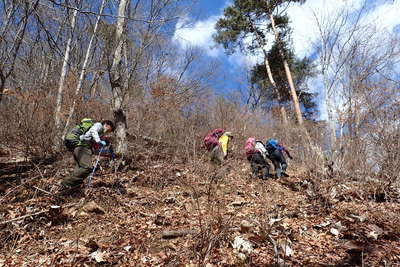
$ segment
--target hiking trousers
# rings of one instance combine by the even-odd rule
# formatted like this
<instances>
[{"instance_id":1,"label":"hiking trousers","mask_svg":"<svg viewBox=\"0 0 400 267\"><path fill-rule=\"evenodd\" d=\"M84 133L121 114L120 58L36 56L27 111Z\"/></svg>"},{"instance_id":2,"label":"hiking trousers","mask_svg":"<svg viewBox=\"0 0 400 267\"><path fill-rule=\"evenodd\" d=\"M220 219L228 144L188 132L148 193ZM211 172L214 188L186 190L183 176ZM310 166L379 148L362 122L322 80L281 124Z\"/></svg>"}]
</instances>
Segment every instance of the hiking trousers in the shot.
<instances>
[{"instance_id":1,"label":"hiking trousers","mask_svg":"<svg viewBox=\"0 0 400 267\"><path fill-rule=\"evenodd\" d=\"M263 179L267 179L269 176L269 166L267 162L265 160L261 153L257 152L249 156L248 159L251 165L252 174L256 177L262 178ZM262 172L262 176L259 176L260 169Z\"/></svg>"},{"instance_id":2,"label":"hiking trousers","mask_svg":"<svg viewBox=\"0 0 400 267\"><path fill-rule=\"evenodd\" d=\"M75 169L71 175L62 181L62 185L71 187L76 186L82 184L84 180L91 172L93 168L92 163L92 150L88 147L81 146L77 146L74 150L73 153L74 159L76 163Z\"/></svg>"},{"instance_id":3,"label":"hiking trousers","mask_svg":"<svg viewBox=\"0 0 400 267\"><path fill-rule=\"evenodd\" d=\"M287 167L286 159L285 158L281 150L277 149L271 154L270 155L269 159L270 158L274 166L277 178L281 178L282 174L282 172L285 172Z\"/></svg>"},{"instance_id":4,"label":"hiking trousers","mask_svg":"<svg viewBox=\"0 0 400 267\"><path fill-rule=\"evenodd\" d=\"M216 146L212 149L211 154L211 162L215 165L221 165L224 159L224 155L221 146Z\"/></svg>"}]
</instances>

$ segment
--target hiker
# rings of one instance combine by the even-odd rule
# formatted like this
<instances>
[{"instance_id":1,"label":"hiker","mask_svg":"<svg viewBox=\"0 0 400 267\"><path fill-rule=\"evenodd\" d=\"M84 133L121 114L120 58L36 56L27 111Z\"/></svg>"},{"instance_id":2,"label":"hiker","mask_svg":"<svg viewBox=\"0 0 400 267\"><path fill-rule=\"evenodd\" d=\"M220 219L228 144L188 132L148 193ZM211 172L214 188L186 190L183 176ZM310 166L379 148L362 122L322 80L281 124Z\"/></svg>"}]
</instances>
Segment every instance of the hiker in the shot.
<instances>
[{"instance_id":1,"label":"hiker","mask_svg":"<svg viewBox=\"0 0 400 267\"><path fill-rule=\"evenodd\" d=\"M252 176L254 177L258 177L262 179L267 179L269 176L269 165L266 160L268 152L267 151L262 141L256 141L255 137L251 137L247 139L247 140L244 147L246 156L251 165ZM261 170L262 172L261 177L259 174Z\"/></svg>"},{"instance_id":2,"label":"hiker","mask_svg":"<svg viewBox=\"0 0 400 267\"><path fill-rule=\"evenodd\" d=\"M225 132L219 139L219 151L221 152L217 153L218 155L218 162L216 163L220 164L227 158L229 149L229 142L232 140L233 136L231 132ZM221 158L222 156L222 160Z\"/></svg>"},{"instance_id":3,"label":"hiker","mask_svg":"<svg viewBox=\"0 0 400 267\"><path fill-rule=\"evenodd\" d=\"M274 166L277 178L281 178L282 174L286 176L288 175L286 174L285 174L287 167L288 166L285 158L282 152L283 150L291 160L292 159L293 159L288 150L285 146L281 144L276 140L271 138L266 141L265 147L267 151L269 156L268 155L269 158L272 162Z\"/></svg>"},{"instance_id":4,"label":"hiker","mask_svg":"<svg viewBox=\"0 0 400 267\"><path fill-rule=\"evenodd\" d=\"M81 185L86 177L93 171L92 161L92 152L93 146L97 144L103 147L107 146L108 142L100 138L107 133L113 132L115 128L113 122L108 120L105 120L101 122L94 123L89 119L83 119L79 125L75 126L71 133L66 136L65 144L70 151L72 150L76 165L74 172L68 177L61 182L62 187L69 188Z\"/></svg>"},{"instance_id":5,"label":"hiker","mask_svg":"<svg viewBox=\"0 0 400 267\"><path fill-rule=\"evenodd\" d=\"M231 132L225 132L224 129L218 128L216 129L215 129L204 138L204 144L205 148L209 151L211 151L211 162L216 165L218 165L222 164L223 160L226 159L228 152L228 148L229 142L233 137Z\"/></svg>"}]
</instances>

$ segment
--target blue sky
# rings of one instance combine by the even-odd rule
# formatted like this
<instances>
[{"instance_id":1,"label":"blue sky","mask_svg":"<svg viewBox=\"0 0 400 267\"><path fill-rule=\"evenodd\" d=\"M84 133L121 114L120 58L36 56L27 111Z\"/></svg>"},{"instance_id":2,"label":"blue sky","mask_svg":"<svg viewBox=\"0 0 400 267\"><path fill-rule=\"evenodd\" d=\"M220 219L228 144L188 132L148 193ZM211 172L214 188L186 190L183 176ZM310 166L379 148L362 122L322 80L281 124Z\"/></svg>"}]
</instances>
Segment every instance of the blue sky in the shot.
<instances>
[{"instance_id":1,"label":"blue sky","mask_svg":"<svg viewBox=\"0 0 400 267\"><path fill-rule=\"evenodd\" d=\"M226 5L226 1L222 0L200 0L198 5L199 9L199 19L203 19L213 15L219 15L221 11Z\"/></svg>"},{"instance_id":2,"label":"blue sky","mask_svg":"<svg viewBox=\"0 0 400 267\"><path fill-rule=\"evenodd\" d=\"M174 37L174 41L183 49L188 45L200 48L203 52L205 57L219 62L225 71L224 83L219 85L218 92L225 92L234 91L245 84L245 77L246 70L257 62L260 62L261 58L256 56L247 56L238 52L231 56L227 56L221 47L216 48L212 38L215 23L223 14L223 9L232 2L229 0L199 0L197 5L193 8L193 13L182 19L177 24ZM315 50L312 45L320 40L315 20L315 16L321 17L325 16L329 17L332 13L336 12L345 7L355 11L360 8L364 0L309 0L303 5L294 5L287 11L291 21L293 43L296 54L300 57L308 57L315 56ZM400 32L400 0L367 0L368 12L363 17L363 23L375 23L378 30L384 32ZM317 78L311 81L309 85L313 91L318 92L322 97L321 86L321 79ZM324 117L324 107L321 96L319 101L322 117Z\"/></svg>"}]
</instances>

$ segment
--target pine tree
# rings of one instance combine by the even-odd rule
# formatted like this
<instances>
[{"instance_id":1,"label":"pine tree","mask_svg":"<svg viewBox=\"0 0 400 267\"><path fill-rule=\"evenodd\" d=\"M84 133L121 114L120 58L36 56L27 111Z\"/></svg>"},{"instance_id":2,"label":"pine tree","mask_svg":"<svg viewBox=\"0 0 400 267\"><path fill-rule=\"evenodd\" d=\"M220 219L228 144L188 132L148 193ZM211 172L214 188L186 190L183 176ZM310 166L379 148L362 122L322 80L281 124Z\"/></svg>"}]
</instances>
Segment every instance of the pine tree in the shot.
<instances>
[{"instance_id":1,"label":"pine tree","mask_svg":"<svg viewBox=\"0 0 400 267\"><path fill-rule=\"evenodd\" d=\"M281 99L279 105L285 105L291 98L289 86L282 61L281 61L277 46L275 43L268 53L268 60L271 64L272 74L276 80L277 89L280 93L279 98L274 87L266 77L266 68L264 64L258 64L253 67L250 74L250 80L253 85L254 94L258 95L256 104L266 106L270 108L275 100ZM284 48L286 59L293 74L293 78L296 88L296 92L299 97L299 100L303 108L303 114L306 119L310 120L314 119L316 111L315 94L309 92L307 86L306 82L308 78L314 75L312 62L308 58L298 59L287 44Z\"/></svg>"},{"instance_id":2,"label":"pine tree","mask_svg":"<svg viewBox=\"0 0 400 267\"><path fill-rule=\"evenodd\" d=\"M303 120L297 94L294 85L291 71L285 55L285 44L280 34L289 32L287 29L289 20L284 12L286 7L291 3L304 3L304 0L277 0L273 1L263 0L235 0L232 5L226 8L224 12L224 17L219 20L216 25L217 32L214 36L214 40L218 43L223 45L228 54L230 54L239 49L241 52L255 54L261 51L264 58L264 62L269 81L273 87L279 102L283 102L283 98L271 70L271 65L268 56L269 52L267 46L268 34L273 34L277 50L284 68L285 73L288 83L292 100L298 123L302 126ZM283 12L279 11L283 6Z\"/></svg>"}]
</instances>

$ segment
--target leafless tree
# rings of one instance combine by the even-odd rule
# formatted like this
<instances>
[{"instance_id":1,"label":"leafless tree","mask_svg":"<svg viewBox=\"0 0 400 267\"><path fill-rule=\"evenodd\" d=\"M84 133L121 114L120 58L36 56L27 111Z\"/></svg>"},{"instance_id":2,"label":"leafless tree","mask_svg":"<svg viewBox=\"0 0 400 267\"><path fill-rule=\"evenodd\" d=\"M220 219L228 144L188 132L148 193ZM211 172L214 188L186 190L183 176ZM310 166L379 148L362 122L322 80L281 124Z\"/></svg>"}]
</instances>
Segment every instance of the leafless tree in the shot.
<instances>
[{"instance_id":1,"label":"leafless tree","mask_svg":"<svg viewBox=\"0 0 400 267\"><path fill-rule=\"evenodd\" d=\"M3 1L2 9L4 13L2 15L2 26L0 29L0 102L1 102L7 79L14 74L15 66L17 61L17 57L22 47L22 44L25 36L28 23L30 18L37 7L40 0L32 1L17 1L13 0L11 1Z\"/></svg>"},{"instance_id":2,"label":"leafless tree","mask_svg":"<svg viewBox=\"0 0 400 267\"><path fill-rule=\"evenodd\" d=\"M395 77L393 67L399 64L400 51L398 47L398 39L389 32L382 34L377 25L363 21L363 15L367 10L365 4L355 11L348 6L334 14L322 18L315 15L321 39L317 46L319 54L321 72L324 86L329 128L330 128L331 145L336 162L348 162L347 167L366 170L366 163L371 164L365 159L371 150L370 140L376 133L372 126L380 116L376 116L377 111L384 112L386 108L390 108L396 95L392 89L394 83L391 77ZM360 156L354 158L354 153Z\"/></svg>"},{"instance_id":3,"label":"leafless tree","mask_svg":"<svg viewBox=\"0 0 400 267\"><path fill-rule=\"evenodd\" d=\"M68 68L71 49L75 28L78 11L76 8L72 13L73 13L70 19L70 23L69 27L67 43L66 44L62 67L60 76L55 108L55 114L54 116L56 132L57 133L55 137L54 143L56 147L60 146L62 130L61 111L61 107L63 94L64 90L65 80L67 73Z\"/></svg>"},{"instance_id":4,"label":"leafless tree","mask_svg":"<svg viewBox=\"0 0 400 267\"><path fill-rule=\"evenodd\" d=\"M70 108L69 114L65 125L62 137L63 140L67 133L68 127L72 118L75 109L76 103L76 99L79 95L82 89L86 75L90 57L92 52L92 48L96 34L97 34L98 26L104 9L107 2L107 0L102 0L102 2L99 9L99 13L97 16L92 35L91 36L86 50L84 59L80 73L77 86L75 92L75 99L74 99L71 107ZM76 11L75 9L74 13L74 15ZM58 105L58 100L57 103Z\"/></svg>"}]
</instances>

